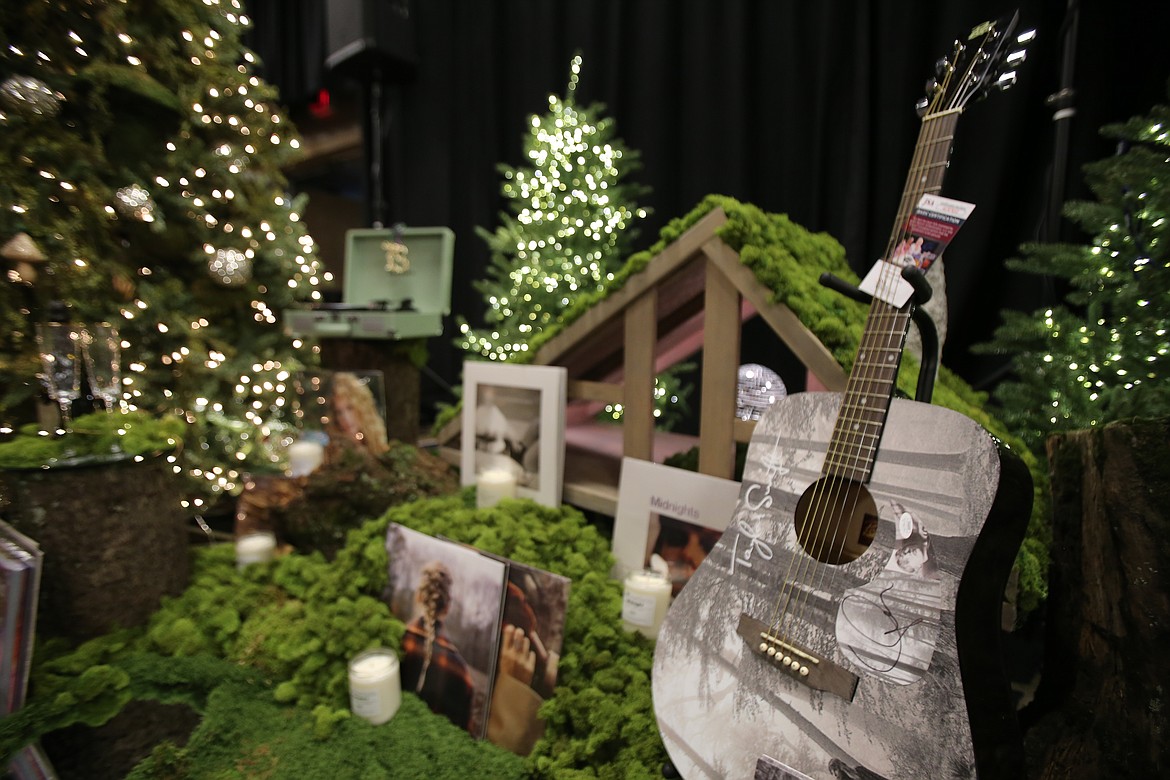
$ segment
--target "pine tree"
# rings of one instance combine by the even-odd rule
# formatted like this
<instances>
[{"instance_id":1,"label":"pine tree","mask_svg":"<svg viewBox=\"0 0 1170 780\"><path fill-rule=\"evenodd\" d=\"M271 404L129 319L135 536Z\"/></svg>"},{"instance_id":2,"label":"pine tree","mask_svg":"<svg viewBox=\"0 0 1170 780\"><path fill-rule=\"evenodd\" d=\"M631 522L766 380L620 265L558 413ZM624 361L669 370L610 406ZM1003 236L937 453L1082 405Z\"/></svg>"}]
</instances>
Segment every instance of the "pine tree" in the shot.
<instances>
[{"instance_id":1,"label":"pine tree","mask_svg":"<svg viewBox=\"0 0 1170 780\"><path fill-rule=\"evenodd\" d=\"M114 322L123 344L124 404L158 414L178 414L190 422L201 477L212 490L231 490L240 467L272 466L294 372L313 358L313 348L284 334L280 321L283 308L318 298L321 276L312 240L299 216L305 204L287 193L282 168L299 146L296 131L279 113L275 90L254 75L255 58L240 39L250 22L239 0L88 0L82 3L10 0L0 12L0 152L7 163L0 172L0 244L5 245L6 278L0 282L0 418L7 424L21 423L30 397L40 393L34 323L48 318L52 301L64 303L73 323Z\"/></svg>"},{"instance_id":2,"label":"pine tree","mask_svg":"<svg viewBox=\"0 0 1170 780\"><path fill-rule=\"evenodd\" d=\"M1055 277L1068 287L1065 303L1030 314L1007 312L990 349L1011 354L1016 379L1002 384L994 393L1003 407L1003 419L1040 447L1048 433L1098 426L1124 417L1170 415L1170 224L1170 106L1155 106L1148 115L1104 127L1101 133L1118 141L1118 154L1086 165L1086 180L1097 200L1069 202L1063 213L1092 237L1088 245L1038 244L1023 246L1024 258L1010 262L1011 268Z\"/></svg>"},{"instance_id":3,"label":"pine tree","mask_svg":"<svg viewBox=\"0 0 1170 780\"><path fill-rule=\"evenodd\" d=\"M614 120L600 116L604 109L599 103L582 109L574 101L582 60L579 55L573 58L565 98L550 94L548 113L531 116L523 154L532 167L497 166L503 177L502 191L511 213L501 213L501 225L493 232L479 229L492 253L487 277L474 284L487 303L482 330L461 321L460 347L490 360L506 361L527 350L530 339L555 320L577 296L602 289L627 254L635 233L633 224L648 213L634 203L647 189L625 181L626 176L638 168L638 152L627 150L615 134Z\"/></svg>"}]
</instances>

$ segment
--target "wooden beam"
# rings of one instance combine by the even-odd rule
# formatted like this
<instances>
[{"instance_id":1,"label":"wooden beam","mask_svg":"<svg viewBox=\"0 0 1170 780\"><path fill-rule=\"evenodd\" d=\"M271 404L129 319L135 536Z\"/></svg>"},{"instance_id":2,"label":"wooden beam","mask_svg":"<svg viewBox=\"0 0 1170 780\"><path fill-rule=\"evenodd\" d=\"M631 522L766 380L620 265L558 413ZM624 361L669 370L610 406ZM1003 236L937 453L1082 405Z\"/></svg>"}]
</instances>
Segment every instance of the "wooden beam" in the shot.
<instances>
[{"instance_id":1,"label":"wooden beam","mask_svg":"<svg viewBox=\"0 0 1170 780\"><path fill-rule=\"evenodd\" d=\"M460 412L445 423L435 436L436 441L440 445L451 445L453 442L457 450L460 444L462 425L462 412Z\"/></svg>"},{"instance_id":2,"label":"wooden beam","mask_svg":"<svg viewBox=\"0 0 1170 780\"><path fill-rule=\"evenodd\" d=\"M592 331L559 356L555 364L567 367L569 379L586 379L604 381L616 381L621 372L624 322L623 317L604 314L606 318ZM701 253L697 253L656 286L659 342L659 355L663 347L663 338L696 313L702 311L705 257Z\"/></svg>"},{"instance_id":3,"label":"wooden beam","mask_svg":"<svg viewBox=\"0 0 1170 780\"><path fill-rule=\"evenodd\" d=\"M844 391L847 376L832 354L786 305L769 301L771 293L740 260L738 253L717 238L704 245L703 251L709 261L715 264L735 285L794 354L821 382L829 391Z\"/></svg>"},{"instance_id":4,"label":"wooden beam","mask_svg":"<svg viewBox=\"0 0 1170 780\"><path fill-rule=\"evenodd\" d=\"M623 389L621 385L616 383L579 380L571 380L568 384L568 397L569 401L578 400L607 403L623 403Z\"/></svg>"},{"instance_id":5,"label":"wooden beam","mask_svg":"<svg viewBox=\"0 0 1170 780\"><path fill-rule=\"evenodd\" d=\"M736 418L733 423L734 440L739 443L749 443L754 432L757 422L753 421Z\"/></svg>"},{"instance_id":6,"label":"wooden beam","mask_svg":"<svg viewBox=\"0 0 1170 780\"><path fill-rule=\"evenodd\" d=\"M617 486L593 482L565 482L562 490L564 502L583 509L612 517L616 515L618 492Z\"/></svg>"},{"instance_id":7,"label":"wooden beam","mask_svg":"<svg viewBox=\"0 0 1170 780\"><path fill-rule=\"evenodd\" d=\"M698 472L731 480L734 472L734 452L733 423L735 415L741 328L739 290L715 262L708 261L706 278L699 458Z\"/></svg>"},{"instance_id":8,"label":"wooden beam","mask_svg":"<svg viewBox=\"0 0 1170 780\"><path fill-rule=\"evenodd\" d=\"M646 269L627 280L624 286L601 301L541 347L532 362L539 365L563 365L561 358L606 321L617 316L647 291L652 289L702 250L703 245L715 236L715 231L728 220L722 209L714 209L651 260Z\"/></svg>"},{"instance_id":9,"label":"wooden beam","mask_svg":"<svg viewBox=\"0 0 1170 780\"><path fill-rule=\"evenodd\" d=\"M654 358L657 328L657 309L656 292L652 287L625 309L623 405L623 455L646 460L652 459L654 419L653 393L655 374Z\"/></svg>"}]
</instances>

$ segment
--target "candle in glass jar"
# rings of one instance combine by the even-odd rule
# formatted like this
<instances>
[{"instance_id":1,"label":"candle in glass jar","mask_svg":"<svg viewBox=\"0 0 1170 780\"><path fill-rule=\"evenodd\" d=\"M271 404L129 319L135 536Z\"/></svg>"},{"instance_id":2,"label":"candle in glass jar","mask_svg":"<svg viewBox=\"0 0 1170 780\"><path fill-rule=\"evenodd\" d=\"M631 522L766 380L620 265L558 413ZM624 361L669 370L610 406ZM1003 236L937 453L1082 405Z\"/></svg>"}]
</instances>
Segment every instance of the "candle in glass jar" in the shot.
<instances>
[{"instance_id":1,"label":"candle in glass jar","mask_svg":"<svg viewBox=\"0 0 1170 780\"><path fill-rule=\"evenodd\" d=\"M622 616L623 624L626 630L637 631L650 638L656 638L670 603L672 591L671 581L659 572L649 569L637 572L631 572L624 580Z\"/></svg>"},{"instance_id":2,"label":"candle in glass jar","mask_svg":"<svg viewBox=\"0 0 1170 780\"><path fill-rule=\"evenodd\" d=\"M516 497L517 482L514 475L504 469L489 469L480 473L477 478L477 508L493 507L500 499Z\"/></svg>"},{"instance_id":3,"label":"candle in glass jar","mask_svg":"<svg viewBox=\"0 0 1170 780\"><path fill-rule=\"evenodd\" d=\"M311 440L303 439L292 443L287 449L288 461L288 475L294 477L307 476L317 469L324 461L325 449L321 443Z\"/></svg>"},{"instance_id":4,"label":"candle in glass jar","mask_svg":"<svg viewBox=\"0 0 1170 780\"><path fill-rule=\"evenodd\" d=\"M349 683L351 712L375 725L380 725L390 720L401 706L401 688L399 662L395 654L387 649L379 648L366 651L353 658L349 665Z\"/></svg>"},{"instance_id":5,"label":"candle in glass jar","mask_svg":"<svg viewBox=\"0 0 1170 780\"><path fill-rule=\"evenodd\" d=\"M261 563L271 561L274 557L276 545L275 535L271 532L258 532L242 535L236 541L236 558L237 566L240 570L253 563Z\"/></svg>"}]
</instances>

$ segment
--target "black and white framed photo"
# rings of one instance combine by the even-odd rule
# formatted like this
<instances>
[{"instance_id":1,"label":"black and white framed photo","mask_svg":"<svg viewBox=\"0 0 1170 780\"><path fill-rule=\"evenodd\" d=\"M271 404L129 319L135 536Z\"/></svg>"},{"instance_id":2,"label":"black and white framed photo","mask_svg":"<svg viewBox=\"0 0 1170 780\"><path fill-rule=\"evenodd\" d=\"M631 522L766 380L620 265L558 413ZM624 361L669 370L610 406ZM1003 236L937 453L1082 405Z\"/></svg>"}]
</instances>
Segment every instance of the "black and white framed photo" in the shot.
<instances>
[{"instance_id":1,"label":"black and white framed photo","mask_svg":"<svg viewBox=\"0 0 1170 780\"><path fill-rule=\"evenodd\" d=\"M738 482L642 460L626 457L622 460L618 502L614 521L613 552L616 562L614 575L622 580L628 573L650 567L651 557L655 555L663 559L667 567L674 596L680 591L726 529L734 512L740 489Z\"/></svg>"},{"instance_id":2,"label":"black and white framed photo","mask_svg":"<svg viewBox=\"0 0 1170 780\"><path fill-rule=\"evenodd\" d=\"M559 506L561 500L564 454L564 413L566 401L567 373L564 367L518 365L468 361L464 363L461 447L462 485L513 483L515 496L530 498L548 506Z\"/></svg>"}]
</instances>

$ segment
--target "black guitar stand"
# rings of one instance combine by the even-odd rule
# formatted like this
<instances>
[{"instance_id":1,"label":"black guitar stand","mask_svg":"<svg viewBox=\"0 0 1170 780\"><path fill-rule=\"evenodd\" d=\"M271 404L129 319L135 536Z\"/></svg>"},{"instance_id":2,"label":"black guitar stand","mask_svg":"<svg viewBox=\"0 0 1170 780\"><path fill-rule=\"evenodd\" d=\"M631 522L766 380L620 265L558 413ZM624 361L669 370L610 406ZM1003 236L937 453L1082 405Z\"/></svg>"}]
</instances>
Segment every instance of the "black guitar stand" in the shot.
<instances>
[{"instance_id":1,"label":"black guitar stand","mask_svg":"<svg viewBox=\"0 0 1170 780\"><path fill-rule=\"evenodd\" d=\"M937 375L939 345L937 328L931 316L922 307L934 294L922 270L914 266L905 266L900 274L914 289L911 299L912 304L910 316L919 329L922 343L922 358L915 396L916 401L930 404ZM825 272L819 278L820 284L859 302L868 304L872 302L872 296L832 274Z\"/></svg>"}]
</instances>

